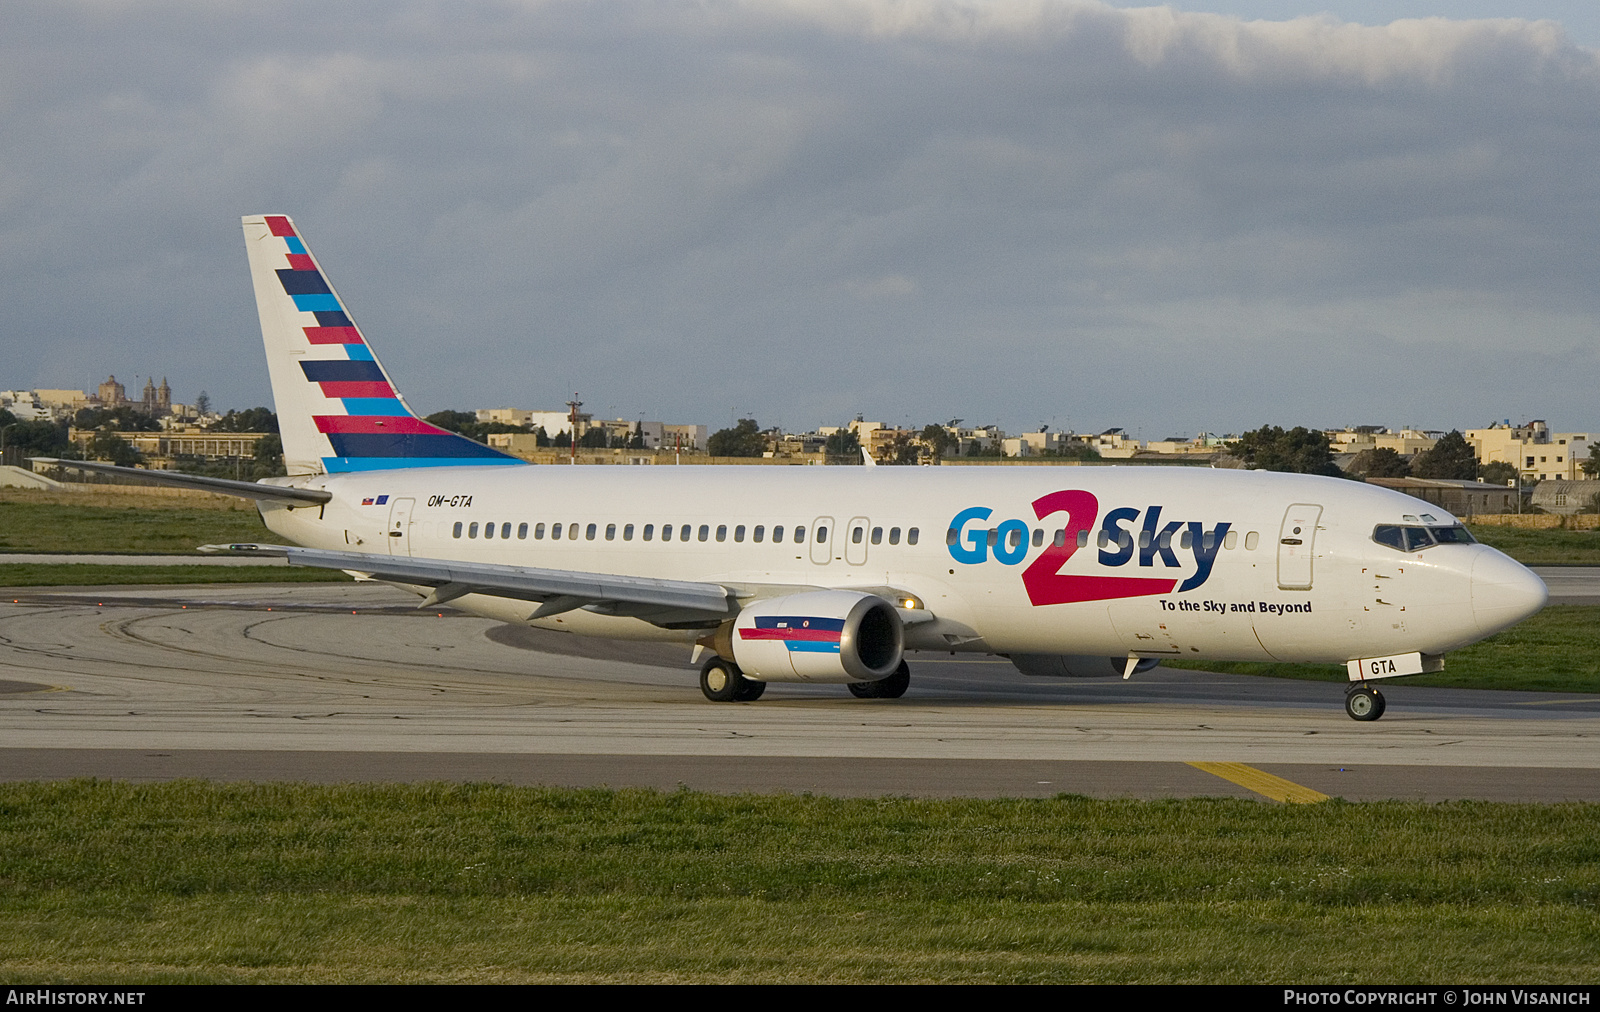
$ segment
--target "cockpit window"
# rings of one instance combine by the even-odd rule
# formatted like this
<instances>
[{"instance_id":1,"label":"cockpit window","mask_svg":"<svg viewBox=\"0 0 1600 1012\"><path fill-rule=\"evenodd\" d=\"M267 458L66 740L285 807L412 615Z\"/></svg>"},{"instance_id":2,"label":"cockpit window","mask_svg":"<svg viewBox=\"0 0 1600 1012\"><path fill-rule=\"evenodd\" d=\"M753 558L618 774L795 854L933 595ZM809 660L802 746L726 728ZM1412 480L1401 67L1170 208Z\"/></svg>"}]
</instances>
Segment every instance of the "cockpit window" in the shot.
<instances>
[{"instance_id":1,"label":"cockpit window","mask_svg":"<svg viewBox=\"0 0 1600 1012\"><path fill-rule=\"evenodd\" d=\"M1463 525L1445 527L1420 527L1392 525L1379 525L1374 529L1373 540L1377 543L1404 552L1418 552L1438 544L1469 544L1476 541Z\"/></svg>"}]
</instances>

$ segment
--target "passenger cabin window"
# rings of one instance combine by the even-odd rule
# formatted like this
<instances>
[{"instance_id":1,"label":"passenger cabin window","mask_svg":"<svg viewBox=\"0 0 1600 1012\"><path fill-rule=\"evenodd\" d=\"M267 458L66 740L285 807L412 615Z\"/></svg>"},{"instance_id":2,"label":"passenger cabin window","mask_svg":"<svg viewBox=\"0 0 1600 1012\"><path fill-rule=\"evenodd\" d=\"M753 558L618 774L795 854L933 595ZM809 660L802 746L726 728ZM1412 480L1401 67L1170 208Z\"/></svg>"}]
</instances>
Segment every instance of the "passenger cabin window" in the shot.
<instances>
[{"instance_id":1,"label":"passenger cabin window","mask_svg":"<svg viewBox=\"0 0 1600 1012\"><path fill-rule=\"evenodd\" d=\"M615 540L617 529L616 524L612 523L607 525L605 534L605 538L607 541L611 541Z\"/></svg>"},{"instance_id":2,"label":"passenger cabin window","mask_svg":"<svg viewBox=\"0 0 1600 1012\"><path fill-rule=\"evenodd\" d=\"M708 540L710 531L709 525L700 525L699 529L698 540L704 542Z\"/></svg>"},{"instance_id":3,"label":"passenger cabin window","mask_svg":"<svg viewBox=\"0 0 1600 1012\"><path fill-rule=\"evenodd\" d=\"M900 542L901 532L901 528L895 527L890 529L889 538L889 545L896 545Z\"/></svg>"},{"instance_id":4,"label":"passenger cabin window","mask_svg":"<svg viewBox=\"0 0 1600 1012\"><path fill-rule=\"evenodd\" d=\"M662 531L661 540L665 542L669 542L672 540L673 530L673 525L667 524L662 526Z\"/></svg>"},{"instance_id":5,"label":"passenger cabin window","mask_svg":"<svg viewBox=\"0 0 1600 1012\"><path fill-rule=\"evenodd\" d=\"M882 543L883 529L880 527L876 527L872 529L871 542L874 546Z\"/></svg>"},{"instance_id":6,"label":"passenger cabin window","mask_svg":"<svg viewBox=\"0 0 1600 1012\"><path fill-rule=\"evenodd\" d=\"M1077 537L1077 543L1078 547L1083 548L1088 546L1090 538L1090 531L1086 528L1079 531Z\"/></svg>"},{"instance_id":7,"label":"passenger cabin window","mask_svg":"<svg viewBox=\"0 0 1600 1012\"><path fill-rule=\"evenodd\" d=\"M579 536L579 531L580 525L576 523L572 523L568 525L568 540L577 540ZM593 536L593 528L591 524L590 532L591 540Z\"/></svg>"},{"instance_id":8,"label":"passenger cabin window","mask_svg":"<svg viewBox=\"0 0 1600 1012\"><path fill-rule=\"evenodd\" d=\"M501 527L501 533L500 535L502 539L509 539L511 536L511 522L504 522Z\"/></svg>"},{"instance_id":9,"label":"passenger cabin window","mask_svg":"<svg viewBox=\"0 0 1600 1012\"><path fill-rule=\"evenodd\" d=\"M552 540L558 540L562 538L563 526L561 523L553 523L551 529L551 536Z\"/></svg>"},{"instance_id":10,"label":"passenger cabin window","mask_svg":"<svg viewBox=\"0 0 1600 1012\"><path fill-rule=\"evenodd\" d=\"M774 543L779 543L783 541L785 529L783 525L775 525L773 529L772 539Z\"/></svg>"},{"instance_id":11,"label":"passenger cabin window","mask_svg":"<svg viewBox=\"0 0 1600 1012\"><path fill-rule=\"evenodd\" d=\"M468 538L477 538L479 529L479 525L477 522L473 522L469 525L468 532Z\"/></svg>"},{"instance_id":12,"label":"passenger cabin window","mask_svg":"<svg viewBox=\"0 0 1600 1012\"><path fill-rule=\"evenodd\" d=\"M495 524L492 522L485 524L484 535L485 539L492 539L495 535Z\"/></svg>"},{"instance_id":13,"label":"passenger cabin window","mask_svg":"<svg viewBox=\"0 0 1600 1012\"><path fill-rule=\"evenodd\" d=\"M458 539L462 537L463 531L463 522L455 522L453 526L453 537Z\"/></svg>"},{"instance_id":14,"label":"passenger cabin window","mask_svg":"<svg viewBox=\"0 0 1600 1012\"><path fill-rule=\"evenodd\" d=\"M634 534L634 524L626 524L623 529L623 541L632 541Z\"/></svg>"},{"instance_id":15,"label":"passenger cabin window","mask_svg":"<svg viewBox=\"0 0 1600 1012\"><path fill-rule=\"evenodd\" d=\"M1032 534L1032 547L1038 547L1042 546L1044 538L1044 533L1043 529L1035 529Z\"/></svg>"},{"instance_id":16,"label":"passenger cabin window","mask_svg":"<svg viewBox=\"0 0 1600 1012\"><path fill-rule=\"evenodd\" d=\"M1229 531L1224 538L1224 548L1227 550L1232 550L1236 548L1238 540L1238 532L1234 531Z\"/></svg>"},{"instance_id":17,"label":"passenger cabin window","mask_svg":"<svg viewBox=\"0 0 1600 1012\"><path fill-rule=\"evenodd\" d=\"M718 543L726 541L728 529L726 525L718 525L716 532L716 539Z\"/></svg>"},{"instance_id":18,"label":"passenger cabin window","mask_svg":"<svg viewBox=\"0 0 1600 1012\"><path fill-rule=\"evenodd\" d=\"M734 530L734 541L737 543L742 543L745 538L746 529L744 525L737 525Z\"/></svg>"},{"instance_id":19,"label":"passenger cabin window","mask_svg":"<svg viewBox=\"0 0 1600 1012\"><path fill-rule=\"evenodd\" d=\"M586 540L594 540L597 532L597 524L591 523L587 525L585 534Z\"/></svg>"},{"instance_id":20,"label":"passenger cabin window","mask_svg":"<svg viewBox=\"0 0 1600 1012\"><path fill-rule=\"evenodd\" d=\"M854 527L851 532L851 542L854 544L862 544L865 533L864 528L860 527Z\"/></svg>"},{"instance_id":21,"label":"passenger cabin window","mask_svg":"<svg viewBox=\"0 0 1600 1012\"><path fill-rule=\"evenodd\" d=\"M794 530L793 541L796 544L804 542L806 530L804 527L797 526Z\"/></svg>"},{"instance_id":22,"label":"passenger cabin window","mask_svg":"<svg viewBox=\"0 0 1600 1012\"><path fill-rule=\"evenodd\" d=\"M645 541L652 541L654 530L654 524L646 524L643 529L642 534L642 539Z\"/></svg>"},{"instance_id":23,"label":"passenger cabin window","mask_svg":"<svg viewBox=\"0 0 1600 1012\"><path fill-rule=\"evenodd\" d=\"M907 544L913 546L917 544L919 539L919 528L914 527L909 529L907 536Z\"/></svg>"},{"instance_id":24,"label":"passenger cabin window","mask_svg":"<svg viewBox=\"0 0 1600 1012\"><path fill-rule=\"evenodd\" d=\"M519 540L526 540L529 533L529 523L523 522L518 525L518 531L517 535Z\"/></svg>"},{"instance_id":25,"label":"passenger cabin window","mask_svg":"<svg viewBox=\"0 0 1600 1012\"><path fill-rule=\"evenodd\" d=\"M765 525L758 525L753 528L752 536L753 542L760 543L764 541ZM779 533L781 537L781 528Z\"/></svg>"},{"instance_id":26,"label":"passenger cabin window","mask_svg":"<svg viewBox=\"0 0 1600 1012\"><path fill-rule=\"evenodd\" d=\"M818 543L827 543L828 528L820 526L815 530L814 540Z\"/></svg>"},{"instance_id":27,"label":"passenger cabin window","mask_svg":"<svg viewBox=\"0 0 1600 1012\"><path fill-rule=\"evenodd\" d=\"M1259 532L1252 531L1247 533L1245 539L1245 549L1248 551L1255 551L1259 543Z\"/></svg>"}]
</instances>

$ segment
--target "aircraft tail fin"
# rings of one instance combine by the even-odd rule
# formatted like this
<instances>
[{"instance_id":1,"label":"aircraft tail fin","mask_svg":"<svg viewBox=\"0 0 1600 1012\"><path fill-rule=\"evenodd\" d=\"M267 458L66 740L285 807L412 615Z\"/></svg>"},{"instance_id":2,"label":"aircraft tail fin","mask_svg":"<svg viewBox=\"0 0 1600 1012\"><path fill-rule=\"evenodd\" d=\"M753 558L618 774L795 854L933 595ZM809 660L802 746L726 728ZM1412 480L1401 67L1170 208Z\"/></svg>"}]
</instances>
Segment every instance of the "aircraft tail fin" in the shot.
<instances>
[{"instance_id":1,"label":"aircraft tail fin","mask_svg":"<svg viewBox=\"0 0 1600 1012\"><path fill-rule=\"evenodd\" d=\"M282 215L252 215L242 220L288 474L295 475L421 467L524 463L515 458L419 419L407 406L290 219Z\"/></svg>"}]
</instances>

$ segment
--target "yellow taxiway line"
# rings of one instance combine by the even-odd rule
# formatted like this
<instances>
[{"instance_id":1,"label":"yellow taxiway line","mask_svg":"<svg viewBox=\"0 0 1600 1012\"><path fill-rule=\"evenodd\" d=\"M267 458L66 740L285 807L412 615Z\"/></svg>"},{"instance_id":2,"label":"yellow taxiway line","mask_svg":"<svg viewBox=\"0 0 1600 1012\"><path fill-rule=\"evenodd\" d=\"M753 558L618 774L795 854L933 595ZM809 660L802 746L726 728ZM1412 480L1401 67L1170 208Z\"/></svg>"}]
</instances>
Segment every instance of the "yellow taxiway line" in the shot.
<instances>
[{"instance_id":1,"label":"yellow taxiway line","mask_svg":"<svg viewBox=\"0 0 1600 1012\"><path fill-rule=\"evenodd\" d=\"M1328 800L1330 796L1242 763L1230 762L1187 762L1191 766L1239 785L1273 800L1288 803L1314 803Z\"/></svg>"}]
</instances>

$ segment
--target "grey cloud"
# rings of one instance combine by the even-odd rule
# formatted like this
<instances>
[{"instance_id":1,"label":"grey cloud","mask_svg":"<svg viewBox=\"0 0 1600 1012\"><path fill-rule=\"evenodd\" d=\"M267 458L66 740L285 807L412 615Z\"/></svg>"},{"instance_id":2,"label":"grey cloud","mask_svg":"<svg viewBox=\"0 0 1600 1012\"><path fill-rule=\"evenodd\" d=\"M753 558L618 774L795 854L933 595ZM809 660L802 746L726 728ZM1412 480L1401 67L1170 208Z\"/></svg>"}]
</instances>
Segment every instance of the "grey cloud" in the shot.
<instances>
[{"instance_id":1,"label":"grey cloud","mask_svg":"<svg viewBox=\"0 0 1600 1012\"><path fill-rule=\"evenodd\" d=\"M7 385L79 385L109 371L170 373L181 397L203 387L227 404L267 398L236 222L242 212L292 213L416 406L555 405L573 388L620 411L722 424L732 409L804 427L862 411L894 422L949 417L1168 431L1357 420L1464 426L1525 409L1572 427L1600 426L1582 370L1594 365L1598 60L1549 22L1413 20L1373 29L1318 16L1277 23L1087 3L549 3L361 5L19 5L0 17L0 272Z\"/></svg>"}]
</instances>

